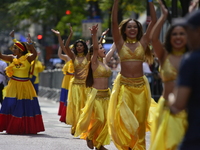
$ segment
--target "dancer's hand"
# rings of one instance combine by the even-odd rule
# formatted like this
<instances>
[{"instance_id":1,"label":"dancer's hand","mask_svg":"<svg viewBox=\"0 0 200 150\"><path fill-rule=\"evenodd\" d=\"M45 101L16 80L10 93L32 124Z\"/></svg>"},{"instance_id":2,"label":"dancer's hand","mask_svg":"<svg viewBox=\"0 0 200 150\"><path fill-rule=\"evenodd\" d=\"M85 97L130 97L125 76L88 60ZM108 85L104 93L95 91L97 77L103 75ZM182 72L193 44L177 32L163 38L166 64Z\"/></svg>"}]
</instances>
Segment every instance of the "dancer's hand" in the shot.
<instances>
[{"instance_id":1,"label":"dancer's hand","mask_svg":"<svg viewBox=\"0 0 200 150\"><path fill-rule=\"evenodd\" d=\"M98 30L98 24L97 24L95 25L94 25L90 28L89 28L91 32L91 35L96 34Z\"/></svg>"},{"instance_id":2,"label":"dancer's hand","mask_svg":"<svg viewBox=\"0 0 200 150\"><path fill-rule=\"evenodd\" d=\"M12 30L9 34L13 39L14 37L14 30Z\"/></svg>"},{"instance_id":3,"label":"dancer's hand","mask_svg":"<svg viewBox=\"0 0 200 150\"><path fill-rule=\"evenodd\" d=\"M162 1L163 0L158 0L159 3L161 8L162 14L166 20L168 13L168 11Z\"/></svg>"},{"instance_id":4,"label":"dancer's hand","mask_svg":"<svg viewBox=\"0 0 200 150\"><path fill-rule=\"evenodd\" d=\"M55 33L55 34L59 36L60 34L61 33L57 30L51 29L51 31Z\"/></svg>"},{"instance_id":5,"label":"dancer's hand","mask_svg":"<svg viewBox=\"0 0 200 150\"><path fill-rule=\"evenodd\" d=\"M33 44L33 42L32 42L30 34L28 34L27 39L26 37L27 41L28 44Z\"/></svg>"}]
</instances>

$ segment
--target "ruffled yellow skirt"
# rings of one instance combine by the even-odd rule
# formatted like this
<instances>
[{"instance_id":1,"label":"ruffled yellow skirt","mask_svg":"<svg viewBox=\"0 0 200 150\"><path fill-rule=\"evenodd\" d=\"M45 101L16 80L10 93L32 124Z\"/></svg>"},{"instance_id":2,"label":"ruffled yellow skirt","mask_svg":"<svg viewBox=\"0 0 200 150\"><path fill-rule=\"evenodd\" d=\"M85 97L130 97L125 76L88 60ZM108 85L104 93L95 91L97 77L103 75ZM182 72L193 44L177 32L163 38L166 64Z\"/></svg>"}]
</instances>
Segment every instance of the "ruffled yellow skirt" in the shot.
<instances>
[{"instance_id":1,"label":"ruffled yellow skirt","mask_svg":"<svg viewBox=\"0 0 200 150\"><path fill-rule=\"evenodd\" d=\"M102 90L98 90L94 88L92 88L89 94L88 99L85 106L82 110L82 114L81 115L76 129L75 136L79 136L81 133L82 135L81 139L82 138L86 139L86 137L90 140L92 140L95 147L99 149L102 146L111 144L110 143L110 136L108 132L107 117L108 106L109 102L110 94L110 90L108 89Z\"/></svg>"},{"instance_id":2,"label":"ruffled yellow skirt","mask_svg":"<svg viewBox=\"0 0 200 150\"><path fill-rule=\"evenodd\" d=\"M187 113L184 111L182 111L176 115L174 115L170 114L170 111L168 107L165 107L165 100L162 96L159 100L157 109L155 121L153 123L151 133L151 139L150 150L176 150L182 139L184 135L187 128Z\"/></svg>"},{"instance_id":3,"label":"ruffled yellow skirt","mask_svg":"<svg viewBox=\"0 0 200 150\"><path fill-rule=\"evenodd\" d=\"M85 84L85 80L79 80L75 78L72 78L70 82L69 88L68 99L67 112L66 119L66 123L70 125L72 125L71 132L72 135L74 135L79 118L81 114L81 110L85 105L85 103L87 99L88 88L86 88Z\"/></svg>"},{"instance_id":4,"label":"ruffled yellow skirt","mask_svg":"<svg viewBox=\"0 0 200 150\"><path fill-rule=\"evenodd\" d=\"M116 147L120 150L127 150L130 148L136 150L140 150L145 149L145 141L146 125L149 108L151 101L151 95L148 81L146 77L144 76L137 78L128 78L124 77L119 73L114 83L114 87L113 87L110 99L108 110L108 122L109 132Z\"/></svg>"}]
</instances>

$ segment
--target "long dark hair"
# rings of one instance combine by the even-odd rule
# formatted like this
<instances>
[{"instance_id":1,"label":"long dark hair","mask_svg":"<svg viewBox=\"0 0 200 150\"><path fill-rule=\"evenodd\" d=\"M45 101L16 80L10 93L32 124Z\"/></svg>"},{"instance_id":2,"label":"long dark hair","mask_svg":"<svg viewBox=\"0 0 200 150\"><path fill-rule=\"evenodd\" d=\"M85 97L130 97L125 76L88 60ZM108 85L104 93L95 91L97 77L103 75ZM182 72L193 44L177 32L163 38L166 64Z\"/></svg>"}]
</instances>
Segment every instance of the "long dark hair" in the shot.
<instances>
[{"instance_id":1,"label":"long dark hair","mask_svg":"<svg viewBox=\"0 0 200 150\"><path fill-rule=\"evenodd\" d=\"M168 53L172 53L173 47L171 43L171 37L172 31L173 31L175 27L179 26L184 28L184 27L178 24L175 24L171 26L168 30L165 37L164 46L167 52L168 50ZM186 47L185 45L186 49L186 51L188 51L188 47L186 43Z\"/></svg>"},{"instance_id":2,"label":"long dark hair","mask_svg":"<svg viewBox=\"0 0 200 150\"><path fill-rule=\"evenodd\" d=\"M77 40L74 44L73 49L75 55L77 55L78 51L77 53L76 47L78 43L82 43L84 47L84 55L86 56L88 52L88 47L85 41L81 39Z\"/></svg>"},{"instance_id":3,"label":"long dark hair","mask_svg":"<svg viewBox=\"0 0 200 150\"><path fill-rule=\"evenodd\" d=\"M86 79L86 87L92 87L92 86L94 82L93 75L92 66L90 65L92 65L90 60L89 68L88 69L88 73ZM90 50L90 55L94 54L93 53L93 45L91 45L90 49L89 52Z\"/></svg>"}]
</instances>

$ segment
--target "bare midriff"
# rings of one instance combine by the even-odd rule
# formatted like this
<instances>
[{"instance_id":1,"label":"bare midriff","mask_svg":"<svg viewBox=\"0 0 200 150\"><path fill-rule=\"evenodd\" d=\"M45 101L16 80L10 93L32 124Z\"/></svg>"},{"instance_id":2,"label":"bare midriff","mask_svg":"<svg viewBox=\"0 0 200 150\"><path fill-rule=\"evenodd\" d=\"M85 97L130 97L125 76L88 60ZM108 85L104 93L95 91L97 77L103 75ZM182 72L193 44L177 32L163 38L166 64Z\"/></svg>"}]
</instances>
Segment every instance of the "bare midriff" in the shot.
<instances>
[{"instance_id":1,"label":"bare midriff","mask_svg":"<svg viewBox=\"0 0 200 150\"><path fill-rule=\"evenodd\" d=\"M121 62L121 73L120 71L121 75L123 75L125 77L131 78L135 78L143 76L143 68L142 63L144 62L140 61L128 61L124 62Z\"/></svg>"}]
</instances>

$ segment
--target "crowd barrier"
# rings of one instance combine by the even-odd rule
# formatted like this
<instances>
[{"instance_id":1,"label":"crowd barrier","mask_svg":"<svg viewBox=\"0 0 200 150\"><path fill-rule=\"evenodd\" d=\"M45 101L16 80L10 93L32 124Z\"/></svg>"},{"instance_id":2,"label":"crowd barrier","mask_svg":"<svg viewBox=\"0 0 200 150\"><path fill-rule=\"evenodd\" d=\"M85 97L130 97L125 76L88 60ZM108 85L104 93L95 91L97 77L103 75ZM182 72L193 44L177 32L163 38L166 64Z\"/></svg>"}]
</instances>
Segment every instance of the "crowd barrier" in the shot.
<instances>
[{"instance_id":1,"label":"crowd barrier","mask_svg":"<svg viewBox=\"0 0 200 150\"><path fill-rule=\"evenodd\" d=\"M40 77L39 90L39 96L48 98L49 99L54 99L55 101L59 101L60 93L61 86L64 74L63 73L61 70L62 69L54 69L52 70L45 70L41 73L40 74L39 79ZM162 84L161 80L157 75L156 73L153 73L149 74L145 74L149 82L152 96L156 102L160 96L162 92ZM109 79L109 86L112 90L112 85L118 73L119 72L114 70L112 71L112 75Z\"/></svg>"}]
</instances>

